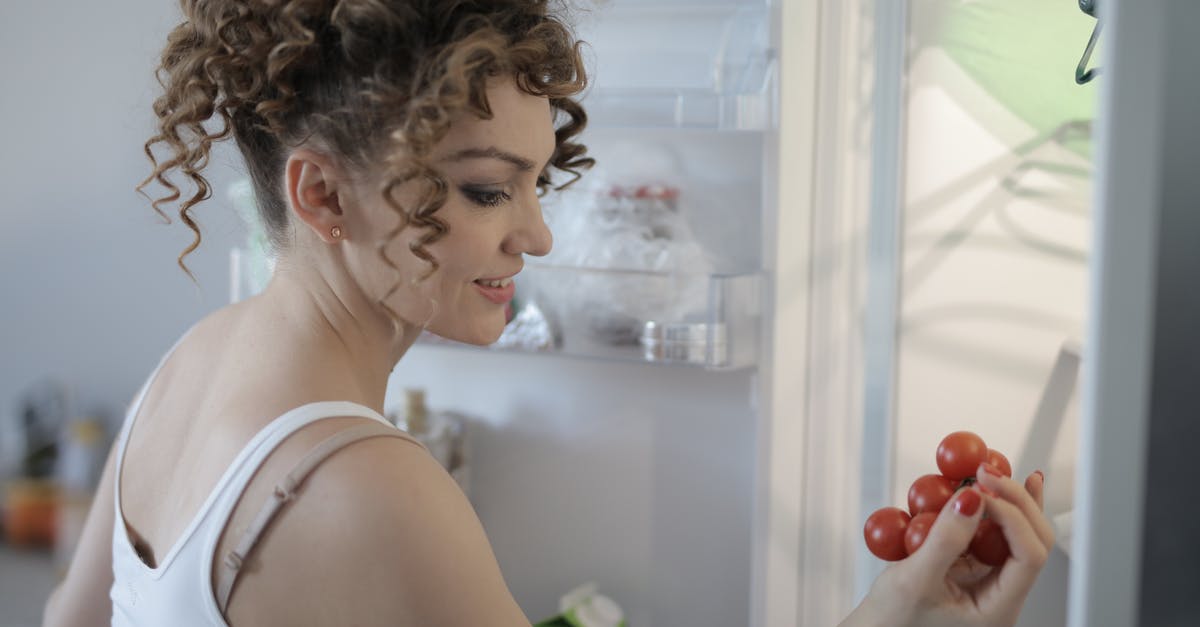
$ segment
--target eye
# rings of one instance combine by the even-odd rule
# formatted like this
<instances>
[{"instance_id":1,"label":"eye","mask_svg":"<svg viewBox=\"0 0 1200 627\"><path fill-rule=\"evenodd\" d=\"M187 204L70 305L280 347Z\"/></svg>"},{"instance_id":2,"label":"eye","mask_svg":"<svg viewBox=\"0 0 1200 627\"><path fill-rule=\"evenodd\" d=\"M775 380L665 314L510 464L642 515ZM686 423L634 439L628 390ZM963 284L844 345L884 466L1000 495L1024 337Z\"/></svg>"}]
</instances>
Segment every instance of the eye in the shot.
<instances>
[{"instance_id":1,"label":"eye","mask_svg":"<svg viewBox=\"0 0 1200 627\"><path fill-rule=\"evenodd\" d=\"M511 198L510 194L501 190L464 186L459 189L471 202L482 207L496 207L510 200Z\"/></svg>"}]
</instances>

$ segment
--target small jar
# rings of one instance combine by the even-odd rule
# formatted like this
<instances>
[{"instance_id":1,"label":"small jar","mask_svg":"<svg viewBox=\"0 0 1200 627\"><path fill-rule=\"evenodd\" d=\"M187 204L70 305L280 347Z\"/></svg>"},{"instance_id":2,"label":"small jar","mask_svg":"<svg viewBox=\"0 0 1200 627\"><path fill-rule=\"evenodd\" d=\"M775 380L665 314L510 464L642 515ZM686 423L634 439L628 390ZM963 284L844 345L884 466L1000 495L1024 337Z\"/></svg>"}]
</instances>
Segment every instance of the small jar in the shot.
<instances>
[{"instance_id":1,"label":"small jar","mask_svg":"<svg viewBox=\"0 0 1200 627\"><path fill-rule=\"evenodd\" d=\"M718 367L726 364L728 359L727 328L724 323L666 323L651 321L645 323L640 338L644 358L648 361L692 363Z\"/></svg>"}]
</instances>

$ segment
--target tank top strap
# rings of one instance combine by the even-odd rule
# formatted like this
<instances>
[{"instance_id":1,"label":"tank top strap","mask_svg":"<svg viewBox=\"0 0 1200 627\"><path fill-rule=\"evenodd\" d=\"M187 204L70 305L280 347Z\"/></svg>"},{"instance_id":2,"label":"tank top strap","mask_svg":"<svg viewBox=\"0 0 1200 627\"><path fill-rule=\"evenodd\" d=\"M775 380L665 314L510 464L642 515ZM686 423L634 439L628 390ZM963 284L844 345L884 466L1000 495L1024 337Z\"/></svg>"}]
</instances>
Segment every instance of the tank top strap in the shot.
<instances>
[{"instance_id":1,"label":"tank top strap","mask_svg":"<svg viewBox=\"0 0 1200 627\"><path fill-rule=\"evenodd\" d=\"M308 425L325 418L350 417L366 418L411 439L407 434L393 425L384 417L369 407L351 401L319 401L305 404L288 411L273 420L255 434L234 459L210 494L212 501L203 516L214 518L209 524L210 537L205 541L215 541L223 531L224 526L245 489L261 465L286 438Z\"/></svg>"},{"instance_id":2,"label":"tank top strap","mask_svg":"<svg viewBox=\"0 0 1200 627\"><path fill-rule=\"evenodd\" d=\"M340 430L319 443L284 476L277 482L270 498L262 504L256 517L241 535L234 548L223 556L217 572L216 600L220 613L224 615L244 562L270 524L286 504L296 498L297 492L309 475L324 461L342 449L356 442L377 437L396 437L420 444L404 432L392 426L372 422L360 424Z\"/></svg>"},{"instance_id":3,"label":"tank top strap","mask_svg":"<svg viewBox=\"0 0 1200 627\"><path fill-rule=\"evenodd\" d=\"M425 450L424 445L407 433L391 424L387 419L371 408L349 401L319 401L300 406L278 417L257 433L236 457L210 496L214 501L208 509L202 513L205 535L201 544L205 581L212 582L207 573L212 573L215 552L229 520L243 493L260 466L273 451L291 434L321 419L343 417L362 417L374 422L339 430L338 434L359 427L372 427L371 436L388 435L407 440ZM223 616L224 604L219 608L211 606ZM233 589L230 581L229 588L226 595ZM216 600L216 589L211 597ZM269 520L263 523L264 530Z\"/></svg>"}]
</instances>

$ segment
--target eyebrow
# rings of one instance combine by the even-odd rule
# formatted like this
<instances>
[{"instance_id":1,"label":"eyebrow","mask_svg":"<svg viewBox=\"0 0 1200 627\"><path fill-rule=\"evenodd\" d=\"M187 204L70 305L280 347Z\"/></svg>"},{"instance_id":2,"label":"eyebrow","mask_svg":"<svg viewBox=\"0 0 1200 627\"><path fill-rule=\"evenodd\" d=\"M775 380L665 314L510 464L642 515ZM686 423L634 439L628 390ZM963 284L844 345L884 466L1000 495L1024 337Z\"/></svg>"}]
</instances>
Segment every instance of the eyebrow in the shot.
<instances>
[{"instance_id":1,"label":"eyebrow","mask_svg":"<svg viewBox=\"0 0 1200 627\"><path fill-rule=\"evenodd\" d=\"M524 172L532 171L535 165L532 161L521 156L492 147L485 148L469 148L453 153L442 161L455 162L472 159L490 158L508 162Z\"/></svg>"}]
</instances>

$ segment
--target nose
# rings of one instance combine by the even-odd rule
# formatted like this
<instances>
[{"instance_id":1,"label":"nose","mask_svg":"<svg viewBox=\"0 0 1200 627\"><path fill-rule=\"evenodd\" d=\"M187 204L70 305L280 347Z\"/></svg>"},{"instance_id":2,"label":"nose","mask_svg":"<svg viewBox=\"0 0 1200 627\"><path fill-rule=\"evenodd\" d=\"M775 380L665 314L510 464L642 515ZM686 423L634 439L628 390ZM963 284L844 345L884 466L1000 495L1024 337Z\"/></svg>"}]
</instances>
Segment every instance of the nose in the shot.
<instances>
[{"instance_id":1,"label":"nose","mask_svg":"<svg viewBox=\"0 0 1200 627\"><path fill-rule=\"evenodd\" d=\"M544 220L539 197L535 195L526 204L527 209L517 212L519 216L510 235L505 239L504 248L505 252L515 255L526 254L539 257L547 255L551 250L553 242L552 234Z\"/></svg>"}]
</instances>

